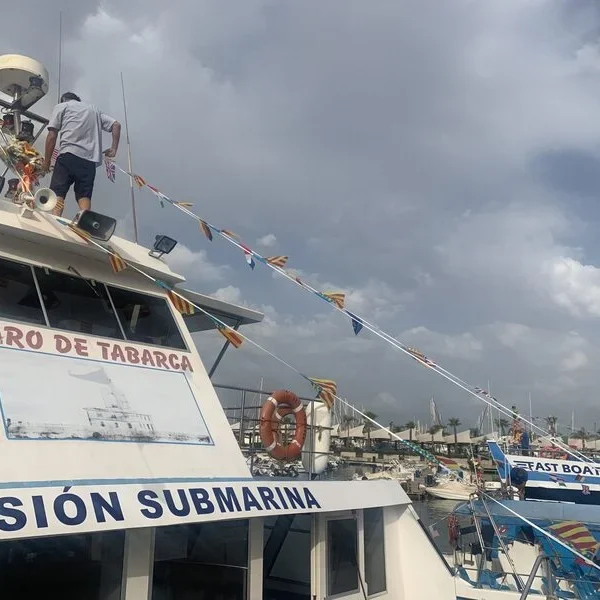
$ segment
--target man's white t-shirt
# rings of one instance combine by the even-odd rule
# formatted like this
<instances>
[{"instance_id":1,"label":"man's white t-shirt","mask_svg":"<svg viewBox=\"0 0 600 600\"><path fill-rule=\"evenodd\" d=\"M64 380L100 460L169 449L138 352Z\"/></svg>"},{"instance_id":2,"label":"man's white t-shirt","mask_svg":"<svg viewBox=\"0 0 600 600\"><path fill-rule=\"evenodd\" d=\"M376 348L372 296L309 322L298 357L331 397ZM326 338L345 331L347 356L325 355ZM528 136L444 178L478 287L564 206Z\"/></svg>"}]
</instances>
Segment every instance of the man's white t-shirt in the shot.
<instances>
[{"instance_id":1,"label":"man's white t-shirt","mask_svg":"<svg viewBox=\"0 0 600 600\"><path fill-rule=\"evenodd\" d=\"M48 129L54 129L60 132L59 154L70 153L99 165L103 163L102 141L102 131L110 132L114 123L115 119L101 112L93 105L74 100L69 100L57 105L54 109L48 125Z\"/></svg>"}]
</instances>

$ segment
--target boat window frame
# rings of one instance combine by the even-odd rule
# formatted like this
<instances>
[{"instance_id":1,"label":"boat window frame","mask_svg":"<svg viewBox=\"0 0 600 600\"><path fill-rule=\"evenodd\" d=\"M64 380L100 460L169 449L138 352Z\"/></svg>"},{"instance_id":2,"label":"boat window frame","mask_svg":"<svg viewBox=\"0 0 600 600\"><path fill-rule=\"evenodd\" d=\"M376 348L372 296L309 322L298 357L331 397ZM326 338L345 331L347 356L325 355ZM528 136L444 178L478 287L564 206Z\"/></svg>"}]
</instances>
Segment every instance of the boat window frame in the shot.
<instances>
[{"instance_id":1,"label":"boat window frame","mask_svg":"<svg viewBox=\"0 0 600 600\"><path fill-rule=\"evenodd\" d=\"M73 271L52 267L41 263L18 260L0 253L0 260L14 263L22 266L29 267L41 307L44 324L31 323L11 317L5 316L0 317L3 320L28 326L73 334L77 334L78 332L51 326L44 301L41 292L40 284L35 271L36 267L71 277L78 277L86 281L93 281L97 284L103 286L109 300L111 308L123 338L109 337L86 332L86 337L111 340L142 346L146 346L188 353L191 352L189 343L185 336L184 331L177 320L177 315L167 296L130 287L126 285L117 285L89 277L85 277ZM164 301L166 305L184 345L183 348L137 341L128 339L123 325L117 311L109 289L108 285L120 290L137 293Z\"/></svg>"},{"instance_id":2,"label":"boat window frame","mask_svg":"<svg viewBox=\"0 0 600 600\"><path fill-rule=\"evenodd\" d=\"M324 596L325 600L334 600L346 598L356 597L357 594L361 594L361 578L364 585L364 570L363 566L364 558L362 555L362 548L361 539L363 539L362 511L351 511L345 512L325 513L323 522L324 560L325 571L324 584ZM329 554L330 550L329 539L329 523L333 521L339 521L341 520L353 520L356 527L356 543L357 565L357 587L353 589L335 594L329 594L329 588L330 573L329 566Z\"/></svg>"}]
</instances>

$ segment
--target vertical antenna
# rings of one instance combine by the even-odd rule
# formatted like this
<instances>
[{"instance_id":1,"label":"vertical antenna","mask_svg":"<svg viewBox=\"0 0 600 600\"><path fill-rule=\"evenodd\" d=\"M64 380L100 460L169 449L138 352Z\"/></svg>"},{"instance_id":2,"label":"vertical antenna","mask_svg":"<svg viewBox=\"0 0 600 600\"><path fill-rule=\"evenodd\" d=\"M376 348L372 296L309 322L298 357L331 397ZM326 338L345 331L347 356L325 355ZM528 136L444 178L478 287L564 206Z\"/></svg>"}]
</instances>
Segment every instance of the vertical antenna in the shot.
<instances>
[{"instance_id":1,"label":"vertical antenna","mask_svg":"<svg viewBox=\"0 0 600 600\"><path fill-rule=\"evenodd\" d=\"M130 174L130 186L132 209L134 233L134 240L137 245L138 241L138 234L134 187L131 152L131 147L129 133L125 93L123 73L121 71L121 82L123 103L125 124L126 140L128 152L128 170Z\"/></svg>"},{"instance_id":2,"label":"vertical antenna","mask_svg":"<svg viewBox=\"0 0 600 600\"><path fill-rule=\"evenodd\" d=\"M57 103L61 102L60 101L61 93L61 81L62 59L62 10L59 13L59 36L58 59L58 75L57 98Z\"/></svg>"}]
</instances>

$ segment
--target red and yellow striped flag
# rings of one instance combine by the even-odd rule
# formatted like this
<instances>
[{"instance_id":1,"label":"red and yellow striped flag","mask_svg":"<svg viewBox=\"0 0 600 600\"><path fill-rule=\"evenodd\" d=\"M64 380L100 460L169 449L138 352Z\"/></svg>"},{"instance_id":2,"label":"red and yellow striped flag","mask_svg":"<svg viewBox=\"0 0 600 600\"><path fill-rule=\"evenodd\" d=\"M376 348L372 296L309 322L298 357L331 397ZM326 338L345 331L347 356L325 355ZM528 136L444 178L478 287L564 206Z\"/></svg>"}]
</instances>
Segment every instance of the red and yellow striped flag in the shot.
<instances>
[{"instance_id":1,"label":"red and yellow striped flag","mask_svg":"<svg viewBox=\"0 0 600 600\"><path fill-rule=\"evenodd\" d=\"M217 324L217 328L220 333L237 349L242 345L243 339L237 332L230 328L223 325Z\"/></svg>"},{"instance_id":2,"label":"red and yellow striped flag","mask_svg":"<svg viewBox=\"0 0 600 600\"><path fill-rule=\"evenodd\" d=\"M177 206L188 208L192 207L193 205L193 203L187 202L175 202L174 200L173 204L174 204Z\"/></svg>"},{"instance_id":3,"label":"red and yellow striped flag","mask_svg":"<svg viewBox=\"0 0 600 600\"><path fill-rule=\"evenodd\" d=\"M326 292L322 294L339 308L342 309L344 308L345 297L345 293L335 292Z\"/></svg>"},{"instance_id":4,"label":"red and yellow striped flag","mask_svg":"<svg viewBox=\"0 0 600 600\"><path fill-rule=\"evenodd\" d=\"M574 521L562 521L552 525L548 529L558 537L569 544L576 550L585 556L593 558L600 547L600 542L597 542L586 526L583 523Z\"/></svg>"},{"instance_id":5,"label":"red and yellow striped flag","mask_svg":"<svg viewBox=\"0 0 600 600\"><path fill-rule=\"evenodd\" d=\"M144 178L138 175L134 174L133 177L134 181L137 185L140 188L145 186L146 184L146 182Z\"/></svg>"},{"instance_id":6,"label":"red and yellow striped flag","mask_svg":"<svg viewBox=\"0 0 600 600\"><path fill-rule=\"evenodd\" d=\"M200 220L200 227L203 232L207 238L211 241L213 240L213 236L212 232L210 228L206 222L202 220Z\"/></svg>"},{"instance_id":7,"label":"red and yellow striped flag","mask_svg":"<svg viewBox=\"0 0 600 600\"><path fill-rule=\"evenodd\" d=\"M170 300L174 306L181 314L186 315L191 315L195 313L194 306L189 302L183 298L173 292L169 290L167 294Z\"/></svg>"},{"instance_id":8,"label":"red and yellow striped flag","mask_svg":"<svg viewBox=\"0 0 600 600\"><path fill-rule=\"evenodd\" d=\"M112 251L113 253L109 255L109 260L112 268L115 273L119 273L127 268L127 263L122 259L118 253Z\"/></svg>"},{"instance_id":9,"label":"red and yellow striped flag","mask_svg":"<svg viewBox=\"0 0 600 600\"><path fill-rule=\"evenodd\" d=\"M289 257L287 256L274 256L272 257L267 257L266 260L267 263L273 266L283 268L287 262Z\"/></svg>"},{"instance_id":10,"label":"red and yellow striped flag","mask_svg":"<svg viewBox=\"0 0 600 600\"><path fill-rule=\"evenodd\" d=\"M337 384L332 380L325 379L309 378L313 386L318 393L318 397L331 409L334 403L337 390Z\"/></svg>"},{"instance_id":11,"label":"red and yellow striped flag","mask_svg":"<svg viewBox=\"0 0 600 600\"><path fill-rule=\"evenodd\" d=\"M71 223L71 224L68 225L69 227L72 231L86 242L91 239L91 236L86 232Z\"/></svg>"}]
</instances>

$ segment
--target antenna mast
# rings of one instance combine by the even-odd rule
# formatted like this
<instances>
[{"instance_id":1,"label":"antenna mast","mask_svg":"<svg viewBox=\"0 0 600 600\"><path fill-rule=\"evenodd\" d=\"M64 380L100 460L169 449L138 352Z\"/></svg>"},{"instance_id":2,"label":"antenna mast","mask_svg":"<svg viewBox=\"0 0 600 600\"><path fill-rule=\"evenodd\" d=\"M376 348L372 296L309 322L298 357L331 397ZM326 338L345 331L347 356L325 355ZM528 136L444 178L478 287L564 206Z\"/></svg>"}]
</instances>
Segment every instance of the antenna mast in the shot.
<instances>
[{"instance_id":1,"label":"antenna mast","mask_svg":"<svg viewBox=\"0 0 600 600\"><path fill-rule=\"evenodd\" d=\"M129 133L127 112L126 103L124 83L123 73L121 71L121 82L125 124L126 140L128 152L128 168L130 175L130 186L134 234L134 240L137 245L138 242L138 233L137 222L134 187L131 152L131 147Z\"/></svg>"},{"instance_id":2,"label":"antenna mast","mask_svg":"<svg viewBox=\"0 0 600 600\"><path fill-rule=\"evenodd\" d=\"M61 81L62 59L62 10L59 13L59 36L58 59L58 74L57 97L57 103L61 102L60 101L61 93Z\"/></svg>"}]
</instances>

